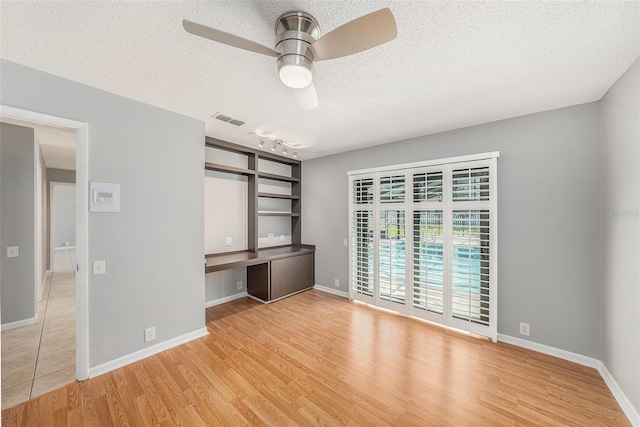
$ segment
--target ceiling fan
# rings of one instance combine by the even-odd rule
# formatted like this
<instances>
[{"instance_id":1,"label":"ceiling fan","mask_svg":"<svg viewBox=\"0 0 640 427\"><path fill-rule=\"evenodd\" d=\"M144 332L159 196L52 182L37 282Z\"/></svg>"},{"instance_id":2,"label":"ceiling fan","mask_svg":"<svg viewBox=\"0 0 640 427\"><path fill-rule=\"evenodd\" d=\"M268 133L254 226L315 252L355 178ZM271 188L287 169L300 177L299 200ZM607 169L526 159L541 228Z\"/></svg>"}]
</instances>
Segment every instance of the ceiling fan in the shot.
<instances>
[{"instance_id":1,"label":"ceiling fan","mask_svg":"<svg viewBox=\"0 0 640 427\"><path fill-rule=\"evenodd\" d=\"M396 22L390 9L385 8L351 21L333 30L321 37L318 23L313 16L303 12L288 12L279 17L275 25L276 41L274 49L241 37L183 19L183 27L189 33L227 45L277 58L278 73L281 81L287 86L296 89L296 96L303 109L315 108L318 104L316 91L312 81L315 62L343 57L367 50L395 39L397 34Z\"/></svg>"}]
</instances>

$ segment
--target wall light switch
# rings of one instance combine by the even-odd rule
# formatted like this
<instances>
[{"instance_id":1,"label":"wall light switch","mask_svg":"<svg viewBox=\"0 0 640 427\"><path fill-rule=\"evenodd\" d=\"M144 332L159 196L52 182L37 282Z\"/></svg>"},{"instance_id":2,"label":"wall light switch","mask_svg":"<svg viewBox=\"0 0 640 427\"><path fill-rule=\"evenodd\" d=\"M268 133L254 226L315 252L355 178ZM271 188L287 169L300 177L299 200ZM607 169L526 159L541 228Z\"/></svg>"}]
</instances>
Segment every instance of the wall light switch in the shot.
<instances>
[{"instance_id":1,"label":"wall light switch","mask_svg":"<svg viewBox=\"0 0 640 427\"><path fill-rule=\"evenodd\" d=\"M268 238L273 238L274 236L274 234L272 233L268 233Z\"/></svg>"},{"instance_id":2,"label":"wall light switch","mask_svg":"<svg viewBox=\"0 0 640 427\"><path fill-rule=\"evenodd\" d=\"M106 265L105 264L105 260L99 260L93 262L93 275L103 275L106 273L105 269Z\"/></svg>"},{"instance_id":3,"label":"wall light switch","mask_svg":"<svg viewBox=\"0 0 640 427\"><path fill-rule=\"evenodd\" d=\"M231 237L227 237L226 240L226 246L231 246L232 244L232 239Z\"/></svg>"},{"instance_id":4,"label":"wall light switch","mask_svg":"<svg viewBox=\"0 0 640 427\"><path fill-rule=\"evenodd\" d=\"M11 247L7 247L7 258L14 258L19 256L19 247L17 246L13 246Z\"/></svg>"}]
</instances>

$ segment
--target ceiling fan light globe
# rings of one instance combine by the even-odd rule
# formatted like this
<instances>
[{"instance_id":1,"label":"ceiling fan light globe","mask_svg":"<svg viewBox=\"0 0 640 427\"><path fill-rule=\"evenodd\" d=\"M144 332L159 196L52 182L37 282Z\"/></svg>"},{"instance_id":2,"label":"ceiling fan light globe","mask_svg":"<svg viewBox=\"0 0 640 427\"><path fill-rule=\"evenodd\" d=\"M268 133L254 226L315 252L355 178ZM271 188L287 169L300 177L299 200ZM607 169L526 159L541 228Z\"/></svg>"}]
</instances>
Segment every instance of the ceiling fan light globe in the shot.
<instances>
[{"instance_id":1,"label":"ceiling fan light globe","mask_svg":"<svg viewBox=\"0 0 640 427\"><path fill-rule=\"evenodd\" d=\"M298 89L307 87L311 82L313 76L311 70L301 65L287 64L281 66L279 69L279 76L282 83L291 88Z\"/></svg>"}]
</instances>

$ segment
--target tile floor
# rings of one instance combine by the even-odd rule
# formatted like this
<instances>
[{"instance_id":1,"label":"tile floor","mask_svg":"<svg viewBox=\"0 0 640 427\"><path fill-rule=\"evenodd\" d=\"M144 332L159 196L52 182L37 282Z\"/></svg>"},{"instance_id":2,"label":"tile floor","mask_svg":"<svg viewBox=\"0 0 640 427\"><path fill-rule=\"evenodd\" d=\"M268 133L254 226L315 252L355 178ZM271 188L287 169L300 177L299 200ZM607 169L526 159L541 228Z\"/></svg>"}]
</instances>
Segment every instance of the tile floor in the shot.
<instances>
[{"instance_id":1,"label":"tile floor","mask_svg":"<svg viewBox=\"0 0 640 427\"><path fill-rule=\"evenodd\" d=\"M54 258L54 272L47 276L42 298L38 305L38 320L35 324L3 332L1 337L2 379L2 410L56 389L75 381L75 279L74 272L75 258L74 249L56 250Z\"/></svg>"}]
</instances>

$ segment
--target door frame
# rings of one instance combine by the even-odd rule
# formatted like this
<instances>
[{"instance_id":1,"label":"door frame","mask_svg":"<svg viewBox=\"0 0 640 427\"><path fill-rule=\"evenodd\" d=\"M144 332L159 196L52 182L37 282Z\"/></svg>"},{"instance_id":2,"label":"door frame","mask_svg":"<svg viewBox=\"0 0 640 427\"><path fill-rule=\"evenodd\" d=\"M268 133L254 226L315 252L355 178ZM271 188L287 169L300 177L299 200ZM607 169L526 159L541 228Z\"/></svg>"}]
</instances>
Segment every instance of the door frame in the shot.
<instances>
[{"instance_id":1,"label":"door frame","mask_svg":"<svg viewBox=\"0 0 640 427\"><path fill-rule=\"evenodd\" d=\"M89 278L88 257L89 234L88 229L89 221L88 202L89 187L88 174L88 123L26 110L0 104L0 115L11 118L71 129L75 130L76 142L76 267L76 380L86 380L89 376L89 341L88 320L89 316L88 309L88 282Z\"/></svg>"}]
</instances>

